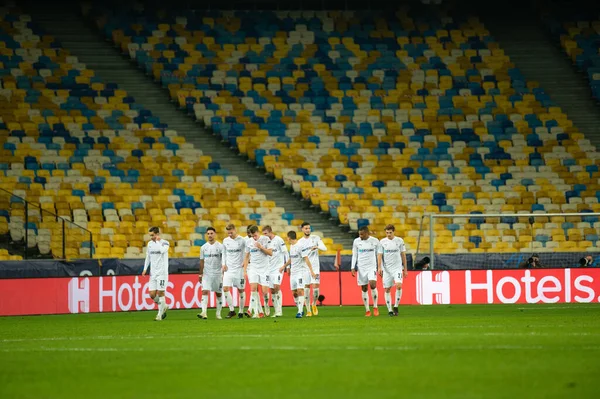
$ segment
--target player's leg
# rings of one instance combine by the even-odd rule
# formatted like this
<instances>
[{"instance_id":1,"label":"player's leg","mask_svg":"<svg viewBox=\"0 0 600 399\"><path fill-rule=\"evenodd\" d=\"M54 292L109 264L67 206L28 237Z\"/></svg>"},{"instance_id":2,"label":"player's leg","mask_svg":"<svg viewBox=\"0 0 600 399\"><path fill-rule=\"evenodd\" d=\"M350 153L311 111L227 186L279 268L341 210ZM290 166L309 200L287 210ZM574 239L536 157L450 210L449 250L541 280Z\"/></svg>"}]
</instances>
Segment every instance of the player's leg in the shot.
<instances>
[{"instance_id":1,"label":"player's leg","mask_svg":"<svg viewBox=\"0 0 600 399\"><path fill-rule=\"evenodd\" d=\"M392 288L394 284L393 276L394 277L391 273L387 273L384 269L383 276L383 282L385 302L388 309L388 315L393 316L391 287Z\"/></svg>"},{"instance_id":2,"label":"player's leg","mask_svg":"<svg viewBox=\"0 0 600 399\"><path fill-rule=\"evenodd\" d=\"M315 278L311 278L311 286L313 290L312 301L312 312L314 316L318 315L318 310L317 305L318 299L320 292L320 274L317 270Z\"/></svg>"},{"instance_id":3,"label":"player's leg","mask_svg":"<svg viewBox=\"0 0 600 399\"><path fill-rule=\"evenodd\" d=\"M378 306L378 300L377 279L377 274L376 270L369 272L369 284L371 291L371 295L373 302L373 313L374 317L379 315Z\"/></svg>"},{"instance_id":4,"label":"player's leg","mask_svg":"<svg viewBox=\"0 0 600 399\"><path fill-rule=\"evenodd\" d=\"M167 307L165 299L165 292L168 281L168 276L164 275L157 275L154 280L155 285L154 286L156 294L155 298L158 299L154 301L158 304L158 312L155 320L161 320L166 318L166 313Z\"/></svg>"},{"instance_id":5,"label":"player's leg","mask_svg":"<svg viewBox=\"0 0 600 399\"><path fill-rule=\"evenodd\" d=\"M271 293L273 300L274 309L274 313L273 317L280 317L281 315L280 291L280 286L276 284L273 284L273 288L271 289Z\"/></svg>"},{"instance_id":6,"label":"player's leg","mask_svg":"<svg viewBox=\"0 0 600 399\"><path fill-rule=\"evenodd\" d=\"M230 273L226 272L223 278L223 295L226 302L229 307L229 312L225 318L231 318L235 316L232 293L233 281L234 276Z\"/></svg>"},{"instance_id":7,"label":"player's leg","mask_svg":"<svg viewBox=\"0 0 600 399\"><path fill-rule=\"evenodd\" d=\"M208 300L210 292L208 289L203 289L202 292L201 309L201 313L197 315L197 317L203 319L207 319L207 314ZM204 280L207 278L204 275L203 280L203 288L205 287Z\"/></svg>"},{"instance_id":8,"label":"player's leg","mask_svg":"<svg viewBox=\"0 0 600 399\"><path fill-rule=\"evenodd\" d=\"M363 303L365 307L365 316L370 318L371 314L369 305L368 286L369 279L368 278L367 273L363 272L359 269L357 275L357 284L361 287L361 291Z\"/></svg>"},{"instance_id":9,"label":"player's leg","mask_svg":"<svg viewBox=\"0 0 600 399\"><path fill-rule=\"evenodd\" d=\"M283 280L283 273L277 273L277 279L275 284L277 291L277 298L278 308L277 312L278 316L282 316L283 298L283 293L281 289L281 285Z\"/></svg>"},{"instance_id":10,"label":"player's leg","mask_svg":"<svg viewBox=\"0 0 600 399\"><path fill-rule=\"evenodd\" d=\"M307 284L305 287L304 292L306 311L306 316L308 317L312 317L312 311L310 305L310 288L311 288L310 284ZM309 281L311 280L306 280Z\"/></svg>"},{"instance_id":11,"label":"player's leg","mask_svg":"<svg viewBox=\"0 0 600 399\"><path fill-rule=\"evenodd\" d=\"M223 294L222 296L223 288L223 284L222 277L219 277L215 280L217 280L215 289L216 301L216 318L220 320L222 319L221 312L222 312L223 302Z\"/></svg>"},{"instance_id":12,"label":"player's leg","mask_svg":"<svg viewBox=\"0 0 600 399\"><path fill-rule=\"evenodd\" d=\"M270 314L270 307L269 303L270 293L272 287L271 276L268 272L264 277L264 284L262 287L262 293L264 301L264 314L268 317Z\"/></svg>"},{"instance_id":13,"label":"player's leg","mask_svg":"<svg viewBox=\"0 0 600 399\"><path fill-rule=\"evenodd\" d=\"M254 318L258 318L258 301L259 303L258 289L260 280L258 274L252 271L248 271L248 281L250 285L250 289L251 291L249 308L248 313Z\"/></svg>"},{"instance_id":14,"label":"player's leg","mask_svg":"<svg viewBox=\"0 0 600 399\"><path fill-rule=\"evenodd\" d=\"M398 308L401 300L402 294L402 288L403 284L401 279L399 282L396 282L396 289L395 302L393 310L395 316L398 316L399 313Z\"/></svg>"},{"instance_id":15,"label":"player's leg","mask_svg":"<svg viewBox=\"0 0 600 399\"><path fill-rule=\"evenodd\" d=\"M239 305L238 318L243 318L246 298L246 294L245 290L246 282L242 271L236 280L234 280L234 287L235 285L238 290L239 300Z\"/></svg>"}]
</instances>

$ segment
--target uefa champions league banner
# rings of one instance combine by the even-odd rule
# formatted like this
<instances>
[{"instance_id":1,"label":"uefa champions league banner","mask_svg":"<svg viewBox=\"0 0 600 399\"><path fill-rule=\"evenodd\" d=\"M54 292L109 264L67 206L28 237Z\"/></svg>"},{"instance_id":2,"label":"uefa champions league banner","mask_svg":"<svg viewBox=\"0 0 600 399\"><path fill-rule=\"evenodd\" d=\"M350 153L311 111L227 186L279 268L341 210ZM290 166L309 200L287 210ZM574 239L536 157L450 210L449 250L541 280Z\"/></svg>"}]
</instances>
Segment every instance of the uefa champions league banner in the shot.
<instances>
[{"instance_id":1,"label":"uefa champions league banner","mask_svg":"<svg viewBox=\"0 0 600 399\"><path fill-rule=\"evenodd\" d=\"M574 269L452 270L410 271L404 283L401 305L470 304L581 303L600 303L600 268L578 268ZM3 294L0 304L0 315L66 314L71 313L138 311L155 309L156 305L150 298L148 292L149 277L135 276L106 276L94 277L7 279L0 280L0 289ZM325 296L324 306L353 305L362 305L360 288L349 272L322 272L321 277L321 294ZM202 288L195 274L170 275L166 295L167 305L172 309L199 309ZM284 306L293 306L293 299L289 289L289 278L286 274L282 285ZM384 305L381 284L379 280L380 305ZM284 310L284 315L292 315L295 310ZM212 308L215 304L214 294L209 301ZM237 302L236 291L233 296Z\"/></svg>"}]
</instances>

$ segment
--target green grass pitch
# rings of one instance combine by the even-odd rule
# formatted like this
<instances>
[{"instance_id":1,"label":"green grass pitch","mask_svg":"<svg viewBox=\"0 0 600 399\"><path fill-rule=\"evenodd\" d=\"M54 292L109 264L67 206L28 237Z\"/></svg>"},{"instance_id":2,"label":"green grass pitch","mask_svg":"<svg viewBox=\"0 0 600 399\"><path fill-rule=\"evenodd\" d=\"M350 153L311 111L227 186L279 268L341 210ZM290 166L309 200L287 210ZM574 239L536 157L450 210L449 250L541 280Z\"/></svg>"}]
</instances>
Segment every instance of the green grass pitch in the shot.
<instances>
[{"instance_id":1,"label":"green grass pitch","mask_svg":"<svg viewBox=\"0 0 600 399\"><path fill-rule=\"evenodd\" d=\"M0 398L284 398L288 399L345 398L596 398L600 371L600 305L519 305L402 307L400 317L389 317L384 311L379 318L365 318L361 307L322 307L318 317L295 319L293 309L285 309L283 319L214 320L214 309L209 310L209 320L197 320L195 311L171 311L164 322L153 322L154 312L95 314L0 318Z\"/></svg>"}]
</instances>

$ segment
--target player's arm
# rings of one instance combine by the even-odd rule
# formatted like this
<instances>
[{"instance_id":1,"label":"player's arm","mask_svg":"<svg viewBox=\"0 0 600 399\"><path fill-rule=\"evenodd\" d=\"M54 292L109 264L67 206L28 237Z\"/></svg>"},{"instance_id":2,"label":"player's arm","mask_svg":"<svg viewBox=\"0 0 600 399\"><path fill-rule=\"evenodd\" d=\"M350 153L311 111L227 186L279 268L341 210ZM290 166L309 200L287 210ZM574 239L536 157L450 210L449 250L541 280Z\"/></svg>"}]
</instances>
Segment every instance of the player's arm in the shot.
<instances>
[{"instance_id":1,"label":"player's arm","mask_svg":"<svg viewBox=\"0 0 600 399\"><path fill-rule=\"evenodd\" d=\"M258 249L265 254L269 256L272 256L273 252L273 250L265 247L261 244L257 242L256 244L255 244Z\"/></svg>"},{"instance_id":2,"label":"player's arm","mask_svg":"<svg viewBox=\"0 0 600 399\"><path fill-rule=\"evenodd\" d=\"M203 272L205 264L204 257L204 251L202 247L201 248L200 252L199 269L199 281L202 282Z\"/></svg>"},{"instance_id":3,"label":"player's arm","mask_svg":"<svg viewBox=\"0 0 600 399\"><path fill-rule=\"evenodd\" d=\"M304 259L306 263L310 273L313 278L316 278L316 274L314 273L312 265L307 255L306 257L305 255Z\"/></svg>"},{"instance_id":4,"label":"player's arm","mask_svg":"<svg viewBox=\"0 0 600 399\"><path fill-rule=\"evenodd\" d=\"M145 276L148 268L150 265L150 253L149 246L148 244L146 251L146 255L143 272L142 273L143 276Z\"/></svg>"},{"instance_id":5,"label":"player's arm","mask_svg":"<svg viewBox=\"0 0 600 399\"><path fill-rule=\"evenodd\" d=\"M249 263L250 253L248 252L247 251L244 258L243 265L244 275L247 275L247 268Z\"/></svg>"},{"instance_id":6,"label":"player's arm","mask_svg":"<svg viewBox=\"0 0 600 399\"><path fill-rule=\"evenodd\" d=\"M382 267L383 259L382 261L383 255L380 253L378 253L377 256L377 271L380 276L384 275L383 274Z\"/></svg>"},{"instance_id":7,"label":"player's arm","mask_svg":"<svg viewBox=\"0 0 600 399\"><path fill-rule=\"evenodd\" d=\"M407 264L406 252L402 250L401 255L403 267L403 277L408 277Z\"/></svg>"},{"instance_id":8,"label":"player's arm","mask_svg":"<svg viewBox=\"0 0 600 399\"><path fill-rule=\"evenodd\" d=\"M323 251L327 251L327 248L321 239L319 238L317 245L318 250Z\"/></svg>"},{"instance_id":9,"label":"player's arm","mask_svg":"<svg viewBox=\"0 0 600 399\"><path fill-rule=\"evenodd\" d=\"M161 244L160 251L161 254L168 253L170 245L170 243L166 240L162 240Z\"/></svg>"},{"instance_id":10,"label":"player's arm","mask_svg":"<svg viewBox=\"0 0 600 399\"><path fill-rule=\"evenodd\" d=\"M280 274L282 272L291 265L291 258L288 257L287 261L284 264L279 270Z\"/></svg>"},{"instance_id":11,"label":"player's arm","mask_svg":"<svg viewBox=\"0 0 600 399\"><path fill-rule=\"evenodd\" d=\"M352 254L351 273L353 277L356 275L357 263L358 248L357 247L356 242L353 243Z\"/></svg>"},{"instance_id":12,"label":"player's arm","mask_svg":"<svg viewBox=\"0 0 600 399\"><path fill-rule=\"evenodd\" d=\"M221 246L221 252L222 268L222 272L226 272L228 269L227 265L226 264L225 248L222 244Z\"/></svg>"}]
</instances>

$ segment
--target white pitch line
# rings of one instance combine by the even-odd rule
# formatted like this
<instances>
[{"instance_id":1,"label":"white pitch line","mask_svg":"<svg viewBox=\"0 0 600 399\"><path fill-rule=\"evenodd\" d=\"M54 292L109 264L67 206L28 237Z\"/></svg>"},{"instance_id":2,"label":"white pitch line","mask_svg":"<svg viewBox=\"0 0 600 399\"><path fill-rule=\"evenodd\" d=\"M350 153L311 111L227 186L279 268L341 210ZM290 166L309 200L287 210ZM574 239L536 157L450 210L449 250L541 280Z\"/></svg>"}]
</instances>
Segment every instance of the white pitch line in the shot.
<instances>
[{"instance_id":1,"label":"white pitch line","mask_svg":"<svg viewBox=\"0 0 600 399\"><path fill-rule=\"evenodd\" d=\"M204 347L185 348L181 347L169 348L162 347L144 348L85 347L74 347L54 348L50 347L28 348L16 348L0 349L0 352L6 353L21 352L154 352L158 351L169 352L191 352L214 351L270 351L274 350L285 351L396 351L483 351L506 350L510 351L525 350L569 350L578 349L600 351L600 346L595 346L573 347L572 346L562 347L538 345L496 345L488 346L480 345L475 346L438 347L432 346L392 346L388 347L380 346L369 347L349 346L316 347L304 346L240 346L236 347L226 346L218 347L214 346Z\"/></svg>"},{"instance_id":2,"label":"white pitch line","mask_svg":"<svg viewBox=\"0 0 600 399\"><path fill-rule=\"evenodd\" d=\"M210 338L264 338L287 337L299 338L330 337L337 337L351 335L356 333L316 334L305 334L299 335L291 333L259 334L231 334L209 333L201 333L203 334L181 335L167 335L163 336L149 335L119 336L95 336L61 337L25 338L4 339L0 340L0 343L39 342L68 341L120 340L147 340L151 339L158 340L189 339ZM478 335L493 336L504 336L508 337L525 336L556 336L556 334L543 332L531 331L533 332L482 332ZM473 333L461 332L406 332L400 334L407 336L469 336ZM600 336L600 332L596 333L586 332L567 332L559 334L562 336ZM397 334L388 332L369 332L369 336L397 336ZM507 326L497 326L505 328Z\"/></svg>"},{"instance_id":3,"label":"white pitch line","mask_svg":"<svg viewBox=\"0 0 600 399\"><path fill-rule=\"evenodd\" d=\"M576 305L572 306L543 306L519 307L516 309L523 310L552 310L573 309L591 309L600 310L600 306L598 305L591 305L593 306L585 305Z\"/></svg>"}]
</instances>

